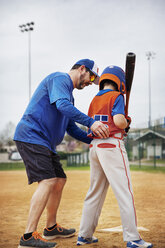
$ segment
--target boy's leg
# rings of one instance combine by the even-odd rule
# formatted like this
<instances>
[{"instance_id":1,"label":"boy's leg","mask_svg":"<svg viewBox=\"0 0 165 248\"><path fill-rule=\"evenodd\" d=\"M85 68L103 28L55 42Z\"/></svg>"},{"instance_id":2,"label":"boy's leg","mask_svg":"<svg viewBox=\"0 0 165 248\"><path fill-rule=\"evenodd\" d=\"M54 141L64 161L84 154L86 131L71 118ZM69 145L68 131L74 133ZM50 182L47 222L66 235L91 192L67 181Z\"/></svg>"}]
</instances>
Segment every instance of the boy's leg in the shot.
<instances>
[{"instance_id":1,"label":"boy's leg","mask_svg":"<svg viewBox=\"0 0 165 248\"><path fill-rule=\"evenodd\" d=\"M119 205L121 217L123 229L123 233L124 241L139 240L140 236L137 230L137 225L133 194L131 180L128 160L123 141L113 138L109 138L109 142L117 146L114 148L97 148L98 157L105 173L115 195L117 199Z\"/></svg>"},{"instance_id":2,"label":"boy's leg","mask_svg":"<svg viewBox=\"0 0 165 248\"><path fill-rule=\"evenodd\" d=\"M84 204L82 216L80 226L79 236L86 238L90 238L92 237L98 222L98 221L101 211L106 195L109 184L102 169L95 152L94 147L92 147L90 151L90 187L85 199Z\"/></svg>"}]
</instances>

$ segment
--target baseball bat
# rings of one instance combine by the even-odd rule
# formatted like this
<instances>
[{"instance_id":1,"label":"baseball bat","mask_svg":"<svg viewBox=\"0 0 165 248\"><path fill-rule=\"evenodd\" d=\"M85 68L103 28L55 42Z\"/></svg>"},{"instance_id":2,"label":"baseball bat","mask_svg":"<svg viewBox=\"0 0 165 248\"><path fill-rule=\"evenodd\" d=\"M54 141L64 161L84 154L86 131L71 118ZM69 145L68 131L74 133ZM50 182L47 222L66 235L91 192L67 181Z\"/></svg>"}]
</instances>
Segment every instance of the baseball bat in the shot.
<instances>
[{"instance_id":1,"label":"baseball bat","mask_svg":"<svg viewBox=\"0 0 165 248\"><path fill-rule=\"evenodd\" d=\"M126 99L125 112L125 116L128 116L128 110L130 94L133 80L135 65L136 55L134 53L130 52L126 55L126 57L125 72L126 88Z\"/></svg>"}]
</instances>

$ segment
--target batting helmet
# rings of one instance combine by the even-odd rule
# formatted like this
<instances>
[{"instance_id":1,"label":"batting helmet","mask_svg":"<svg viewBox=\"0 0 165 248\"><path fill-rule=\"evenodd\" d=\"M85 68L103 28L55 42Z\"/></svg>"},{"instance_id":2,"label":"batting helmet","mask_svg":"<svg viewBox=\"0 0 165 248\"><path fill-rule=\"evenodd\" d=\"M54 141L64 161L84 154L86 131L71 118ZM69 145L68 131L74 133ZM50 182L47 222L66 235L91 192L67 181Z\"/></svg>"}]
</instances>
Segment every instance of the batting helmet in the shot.
<instances>
[{"instance_id":1,"label":"batting helmet","mask_svg":"<svg viewBox=\"0 0 165 248\"><path fill-rule=\"evenodd\" d=\"M102 90L103 88L103 80L110 80L116 83L119 91L120 92L124 94L126 93L125 78L125 73L120 67L116 66L109 66L105 68L102 73L99 80L99 89Z\"/></svg>"}]
</instances>

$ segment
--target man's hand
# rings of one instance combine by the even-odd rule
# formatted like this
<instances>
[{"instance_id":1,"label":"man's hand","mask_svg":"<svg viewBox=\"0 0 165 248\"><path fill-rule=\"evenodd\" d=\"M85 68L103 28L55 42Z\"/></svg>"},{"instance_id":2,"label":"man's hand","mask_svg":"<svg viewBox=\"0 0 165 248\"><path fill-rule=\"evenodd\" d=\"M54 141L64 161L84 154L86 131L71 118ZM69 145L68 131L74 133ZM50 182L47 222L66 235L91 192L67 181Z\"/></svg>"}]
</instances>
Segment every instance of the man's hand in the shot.
<instances>
[{"instance_id":1,"label":"man's hand","mask_svg":"<svg viewBox=\"0 0 165 248\"><path fill-rule=\"evenodd\" d=\"M99 136L101 138L108 138L109 136L109 128L105 126L102 122L98 121L95 121L90 128L93 133L95 136Z\"/></svg>"}]
</instances>

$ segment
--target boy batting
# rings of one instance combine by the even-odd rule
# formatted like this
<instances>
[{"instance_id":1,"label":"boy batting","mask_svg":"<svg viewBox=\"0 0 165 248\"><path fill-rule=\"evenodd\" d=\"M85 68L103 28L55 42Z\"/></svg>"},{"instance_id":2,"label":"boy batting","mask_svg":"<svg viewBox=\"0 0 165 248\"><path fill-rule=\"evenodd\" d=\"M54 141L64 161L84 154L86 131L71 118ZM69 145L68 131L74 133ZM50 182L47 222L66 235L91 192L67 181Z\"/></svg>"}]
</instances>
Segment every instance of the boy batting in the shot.
<instances>
[{"instance_id":1,"label":"boy batting","mask_svg":"<svg viewBox=\"0 0 165 248\"><path fill-rule=\"evenodd\" d=\"M97 137L89 130L89 136L93 137L93 140L90 145L90 159L91 177L90 187L85 199L77 245L89 244L98 242L98 239L93 236L95 230L98 223L99 218L106 195L109 185L111 186L119 205L122 225L123 229L123 238L127 243L127 247L132 248L140 247L145 248L151 248L153 245L144 241L138 232L137 227L137 222L134 201L133 193L128 160L123 140L123 137L130 124L130 117L125 116L125 111L124 94L126 93L125 78L125 74L123 70L116 66L109 66L104 69L99 81L99 91L90 104L88 115L94 119L100 121L109 127L110 134L108 139L101 139Z\"/></svg>"}]
</instances>

